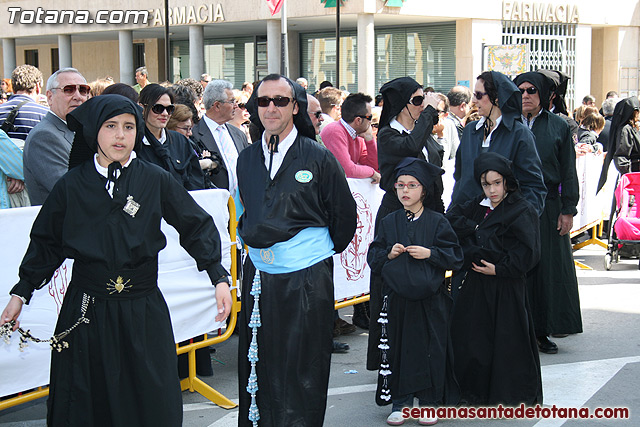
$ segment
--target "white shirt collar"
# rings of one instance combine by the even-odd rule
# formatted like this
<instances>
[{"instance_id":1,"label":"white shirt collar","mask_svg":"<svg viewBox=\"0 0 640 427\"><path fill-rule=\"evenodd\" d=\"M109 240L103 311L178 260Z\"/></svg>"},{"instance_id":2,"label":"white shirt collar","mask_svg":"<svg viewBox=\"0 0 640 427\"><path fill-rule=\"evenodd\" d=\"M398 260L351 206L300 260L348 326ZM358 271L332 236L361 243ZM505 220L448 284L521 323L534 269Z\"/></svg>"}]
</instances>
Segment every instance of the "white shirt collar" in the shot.
<instances>
[{"instance_id":1,"label":"white shirt collar","mask_svg":"<svg viewBox=\"0 0 640 427\"><path fill-rule=\"evenodd\" d=\"M522 117L523 123L529 127L529 129L532 129L532 127L537 117L540 116L543 110L544 109L540 109L540 110L536 115L532 117L530 121L526 119L528 118L523 114L522 113Z\"/></svg>"},{"instance_id":2,"label":"white shirt collar","mask_svg":"<svg viewBox=\"0 0 640 427\"><path fill-rule=\"evenodd\" d=\"M286 153L296 140L298 133L297 129L294 125L290 133L282 140L278 143L278 152L273 152L273 162L270 177L273 179L283 162ZM269 170L269 163L271 158L271 154L267 145L267 141L265 139L265 133L262 134L262 147L265 158L265 167Z\"/></svg>"},{"instance_id":3,"label":"white shirt collar","mask_svg":"<svg viewBox=\"0 0 640 427\"><path fill-rule=\"evenodd\" d=\"M481 206L487 207L493 210L494 208L491 204L491 202L489 198L484 198L480 203Z\"/></svg>"},{"instance_id":4,"label":"white shirt collar","mask_svg":"<svg viewBox=\"0 0 640 427\"><path fill-rule=\"evenodd\" d=\"M49 110L52 114L58 118L64 123L65 123L65 125L67 124L66 120L63 119L51 110Z\"/></svg>"},{"instance_id":5,"label":"white shirt collar","mask_svg":"<svg viewBox=\"0 0 640 427\"><path fill-rule=\"evenodd\" d=\"M345 120L341 118L340 121L340 122L342 125L347 131L353 140L355 140L357 136L357 134L356 130L351 127Z\"/></svg>"},{"instance_id":6,"label":"white shirt collar","mask_svg":"<svg viewBox=\"0 0 640 427\"><path fill-rule=\"evenodd\" d=\"M158 140L158 141L160 144L164 144L165 141L166 143L167 138L167 134L164 128L162 130L161 136ZM146 145L150 145L149 141L147 140L146 136L143 136L143 138L142 143Z\"/></svg>"},{"instance_id":7,"label":"white shirt collar","mask_svg":"<svg viewBox=\"0 0 640 427\"><path fill-rule=\"evenodd\" d=\"M98 155L97 152L94 156L94 164L96 169L99 174L106 178L108 178L108 168L101 166L98 162L97 157L98 159ZM132 151L129 160L127 161L123 167L124 168L128 167L133 159L135 159L137 156L135 151Z\"/></svg>"},{"instance_id":8,"label":"white shirt collar","mask_svg":"<svg viewBox=\"0 0 640 427\"><path fill-rule=\"evenodd\" d=\"M204 120L213 135L218 126L223 128L220 130L226 130L226 127L224 123L223 124L219 124L214 120L205 115L203 117Z\"/></svg>"},{"instance_id":9,"label":"white shirt collar","mask_svg":"<svg viewBox=\"0 0 640 427\"><path fill-rule=\"evenodd\" d=\"M502 116L499 116L497 120L496 121L495 125L487 137L482 143L482 147L488 147L490 144L491 139L492 135L494 132L498 127L502 120ZM476 130L477 130L481 129L486 121L486 117L482 116L480 120L476 123Z\"/></svg>"},{"instance_id":10,"label":"white shirt collar","mask_svg":"<svg viewBox=\"0 0 640 427\"><path fill-rule=\"evenodd\" d=\"M94 165L97 172L103 177L108 179L108 168L104 167L98 163L98 156L97 152L94 156ZM113 199L113 190L114 182L108 181L105 189ZM135 151L132 151L130 156L128 160L122 167L124 168L128 167L131 163L133 159L137 158ZM120 170L116 170L116 179L118 178L121 172Z\"/></svg>"},{"instance_id":11,"label":"white shirt collar","mask_svg":"<svg viewBox=\"0 0 640 427\"><path fill-rule=\"evenodd\" d=\"M392 128L396 130L401 133L411 133L411 131L407 129L398 121L396 117L394 117L391 121L389 125Z\"/></svg>"}]
</instances>

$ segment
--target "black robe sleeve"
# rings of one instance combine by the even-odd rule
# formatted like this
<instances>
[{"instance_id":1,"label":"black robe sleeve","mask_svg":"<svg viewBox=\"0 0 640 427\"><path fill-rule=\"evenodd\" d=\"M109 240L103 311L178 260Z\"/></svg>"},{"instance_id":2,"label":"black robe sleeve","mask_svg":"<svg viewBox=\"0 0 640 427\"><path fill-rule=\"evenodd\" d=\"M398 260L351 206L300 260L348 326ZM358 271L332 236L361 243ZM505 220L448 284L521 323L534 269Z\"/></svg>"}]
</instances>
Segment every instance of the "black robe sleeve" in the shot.
<instances>
[{"instance_id":1,"label":"black robe sleeve","mask_svg":"<svg viewBox=\"0 0 640 427\"><path fill-rule=\"evenodd\" d=\"M561 129L561 138L558 150L558 156L560 164L561 187L562 185L561 200L562 204L561 213L565 215L577 215L577 206L579 199L579 187L576 168L576 163L575 146L569 128Z\"/></svg>"},{"instance_id":2,"label":"black robe sleeve","mask_svg":"<svg viewBox=\"0 0 640 427\"><path fill-rule=\"evenodd\" d=\"M614 154L615 164L619 172L623 174L626 173L631 172L631 158L640 158L640 134L628 124L623 127L618 140L615 153Z\"/></svg>"},{"instance_id":3,"label":"black robe sleeve","mask_svg":"<svg viewBox=\"0 0 640 427\"><path fill-rule=\"evenodd\" d=\"M458 242L455 232L445 217L439 216L436 225L436 233L434 241L432 245L426 247L431 250L431 255L426 261L438 268L446 270L457 270L461 268L463 264L463 252Z\"/></svg>"},{"instance_id":4,"label":"black robe sleeve","mask_svg":"<svg viewBox=\"0 0 640 427\"><path fill-rule=\"evenodd\" d=\"M200 166L197 154L188 139L183 135L175 131L167 131L168 136L172 141L170 146L170 150L175 160L174 167L178 173L182 178L184 187L187 191L205 189L204 174Z\"/></svg>"},{"instance_id":5,"label":"black robe sleeve","mask_svg":"<svg viewBox=\"0 0 640 427\"><path fill-rule=\"evenodd\" d=\"M411 133L401 133L394 129L388 126L383 127L379 132L377 137L378 143L378 156L380 171L382 176L381 183L381 188L388 192L393 192L393 183L395 179L393 171L400 160L406 157L415 157L423 159L422 149L427 147L429 153L429 157L428 161L437 165L442 165L440 157L436 152L432 153L434 147L428 147L428 139L431 134L434 123L438 120L436 111L431 106L427 106L420 115Z\"/></svg>"},{"instance_id":6,"label":"black robe sleeve","mask_svg":"<svg viewBox=\"0 0 640 427\"><path fill-rule=\"evenodd\" d=\"M391 249L396 242L389 242L385 231L387 227L384 226L385 221L383 220L383 226L379 227L376 235L374 241L370 244L367 256L367 261L372 271L377 274L380 274L385 263L389 260L388 255Z\"/></svg>"},{"instance_id":7,"label":"black robe sleeve","mask_svg":"<svg viewBox=\"0 0 640 427\"><path fill-rule=\"evenodd\" d=\"M324 206L328 215L329 233L334 244L334 251L337 253L344 251L353 238L357 224L357 214L356 205L345 177L344 171L335 157L327 150L325 172L323 175L323 181L320 187L321 195L321 202Z\"/></svg>"},{"instance_id":8,"label":"black robe sleeve","mask_svg":"<svg viewBox=\"0 0 640 427\"><path fill-rule=\"evenodd\" d=\"M62 238L63 219L66 212L66 208L64 192L65 187L58 182L54 187L42 206L33 224L30 235L30 243L19 269L19 281L10 292L25 298L28 304L34 291L41 288L49 282L54 272L64 261Z\"/></svg>"},{"instance_id":9,"label":"black robe sleeve","mask_svg":"<svg viewBox=\"0 0 640 427\"><path fill-rule=\"evenodd\" d=\"M446 217L459 239L463 239L472 236L482 218L479 214L481 209L478 206L479 199L475 198L467 201L464 204L452 205L446 215Z\"/></svg>"},{"instance_id":10,"label":"black robe sleeve","mask_svg":"<svg viewBox=\"0 0 640 427\"><path fill-rule=\"evenodd\" d=\"M502 241L503 245L504 255L500 261L495 265L496 277L522 277L537 264L540 258L540 240L539 219L536 213L533 209L520 209L515 215L511 214L510 223L505 237Z\"/></svg>"},{"instance_id":11,"label":"black robe sleeve","mask_svg":"<svg viewBox=\"0 0 640 427\"><path fill-rule=\"evenodd\" d=\"M220 277L230 275L221 264L221 243L219 234L212 217L197 204L194 200L180 185L176 180L165 174L163 178L162 193L162 211L164 219L177 230L180 236L180 245L196 260L198 271L206 270L213 284L217 283Z\"/></svg>"}]
</instances>

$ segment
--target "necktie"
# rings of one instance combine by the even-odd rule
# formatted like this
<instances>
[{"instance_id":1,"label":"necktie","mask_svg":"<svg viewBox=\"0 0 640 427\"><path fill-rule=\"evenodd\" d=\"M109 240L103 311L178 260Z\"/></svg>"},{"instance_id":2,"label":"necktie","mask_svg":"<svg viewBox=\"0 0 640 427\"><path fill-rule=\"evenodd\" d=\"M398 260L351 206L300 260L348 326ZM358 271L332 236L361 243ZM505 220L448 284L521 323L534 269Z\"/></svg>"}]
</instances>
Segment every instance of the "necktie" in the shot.
<instances>
[{"instance_id":1,"label":"necktie","mask_svg":"<svg viewBox=\"0 0 640 427\"><path fill-rule=\"evenodd\" d=\"M236 168L238 156L238 152L228 132L225 132L224 126L218 126L215 131L216 135L216 140L227 168L229 180L229 190L232 196L234 195L237 187Z\"/></svg>"}]
</instances>

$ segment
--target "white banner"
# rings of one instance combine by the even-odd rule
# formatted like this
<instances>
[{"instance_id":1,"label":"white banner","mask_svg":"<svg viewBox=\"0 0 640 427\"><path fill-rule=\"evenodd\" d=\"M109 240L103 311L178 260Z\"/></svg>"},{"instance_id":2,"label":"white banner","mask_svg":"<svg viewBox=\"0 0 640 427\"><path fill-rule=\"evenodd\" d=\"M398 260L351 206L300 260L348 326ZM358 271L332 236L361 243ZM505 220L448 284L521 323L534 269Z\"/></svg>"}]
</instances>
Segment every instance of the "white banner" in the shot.
<instances>
[{"instance_id":1,"label":"white banner","mask_svg":"<svg viewBox=\"0 0 640 427\"><path fill-rule=\"evenodd\" d=\"M369 292L370 269L367 263L367 254L369 246L374 237L375 218L385 192L376 184L372 184L370 178L362 179L347 178L348 183L357 206L358 219L355 235L348 247L340 254L334 255L334 295L336 300L357 296Z\"/></svg>"},{"instance_id":2,"label":"white banner","mask_svg":"<svg viewBox=\"0 0 640 427\"><path fill-rule=\"evenodd\" d=\"M163 221L162 230L167 239L167 246L159 255L159 269L158 282L170 310L175 341L179 342L225 326L214 320L216 313L215 290L206 272L198 272L195 262L179 244L179 236L175 229ZM51 351L48 345L32 343L21 353L18 348L19 334L13 333L10 345L0 342L0 370L2 377L0 384L0 397L48 384ZM0 246L0 310L4 309L9 299L9 292L18 280L18 268L29 242L29 232L40 207L0 210L0 228L7 244ZM49 338L53 333L63 297L71 277L72 261L67 260L55 273L50 283L35 293L29 305L24 305L20 320L22 328L30 329L33 335L40 338ZM229 214L227 206L229 194L226 190L203 190L190 193L193 197L214 219L222 241L223 264L229 271L231 262L230 252L231 244L228 230Z\"/></svg>"},{"instance_id":3,"label":"white banner","mask_svg":"<svg viewBox=\"0 0 640 427\"><path fill-rule=\"evenodd\" d=\"M600 192L596 195L597 184L599 179L604 159L604 154L589 153L576 158L576 169L578 178L580 198L577 207L578 212L574 219L572 231L577 230L585 226L604 219L608 220L612 204L613 192L615 187L617 172L612 162L610 168L606 184Z\"/></svg>"}]
</instances>

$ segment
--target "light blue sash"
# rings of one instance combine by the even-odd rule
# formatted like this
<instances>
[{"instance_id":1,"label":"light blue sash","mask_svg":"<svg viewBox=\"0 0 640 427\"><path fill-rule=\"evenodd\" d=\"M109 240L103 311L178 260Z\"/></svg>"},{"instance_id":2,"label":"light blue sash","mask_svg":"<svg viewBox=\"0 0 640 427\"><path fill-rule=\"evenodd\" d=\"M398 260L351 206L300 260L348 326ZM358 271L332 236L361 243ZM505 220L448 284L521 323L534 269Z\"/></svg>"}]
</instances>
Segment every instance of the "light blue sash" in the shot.
<instances>
[{"instance_id":1,"label":"light blue sash","mask_svg":"<svg viewBox=\"0 0 640 427\"><path fill-rule=\"evenodd\" d=\"M277 243L268 248L255 248L249 247L249 255L254 265L257 269L270 274L279 274L288 273L301 270L311 266L331 256L336 252L332 251L334 246L329 233L328 227L310 227L303 230L287 241Z\"/></svg>"}]
</instances>

